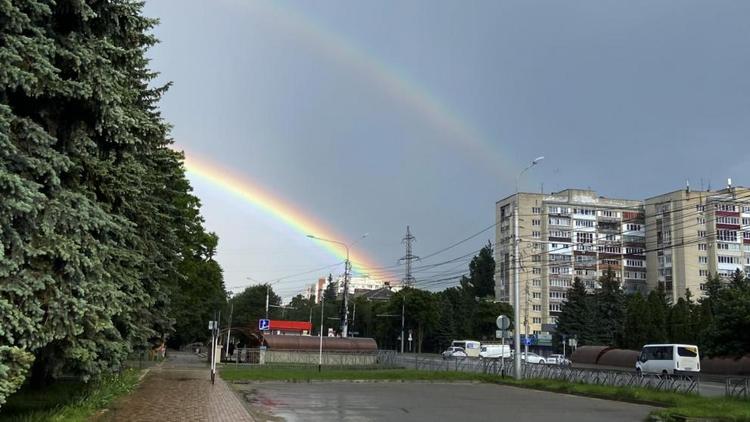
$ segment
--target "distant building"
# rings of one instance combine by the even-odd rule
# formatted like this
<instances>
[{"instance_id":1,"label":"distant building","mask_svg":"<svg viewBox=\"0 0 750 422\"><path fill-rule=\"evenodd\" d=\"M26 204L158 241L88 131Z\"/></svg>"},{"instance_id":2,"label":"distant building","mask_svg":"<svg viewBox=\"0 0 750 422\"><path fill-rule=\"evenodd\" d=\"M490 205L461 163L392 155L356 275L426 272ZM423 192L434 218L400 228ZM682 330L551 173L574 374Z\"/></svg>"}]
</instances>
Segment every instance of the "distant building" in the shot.
<instances>
[{"instance_id":1,"label":"distant building","mask_svg":"<svg viewBox=\"0 0 750 422\"><path fill-rule=\"evenodd\" d=\"M719 191L692 191L688 188L646 199L647 252L648 288L654 289L661 285L673 301L685 296L686 288L697 298L703 295L704 285L709 274L718 274L724 278L730 278L737 269L750 274L750 189L742 187L733 187L730 182L728 187Z\"/></svg>"},{"instance_id":2,"label":"distant building","mask_svg":"<svg viewBox=\"0 0 750 422\"><path fill-rule=\"evenodd\" d=\"M401 290L401 285L391 285L390 281L372 278L368 276L354 276L349 278L349 291L350 297L363 295L369 292L379 291L385 289L394 292ZM305 290L304 295L307 299L314 299L314 302L317 304L324 293L328 283L326 278L319 278L316 283L308 285ZM342 274L335 280L336 286L336 292L338 297L343 297L344 287L344 278ZM382 292L378 295L374 297L382 297L386 294Z\"/></svg>"},{"instance_id":3,"label":"distant building","mask_svg":"<svg viewBox=\"0 0 750 422\"><path fill-rule=\"evenodd\" d=\"M542 324L554 324L574 278L578 277L591 289L598 287L598 278L611 268L627 292L646 291L645 226L642 200L612 199L599 196L592 190L569 189L556 193L521 193L504 198L496 203L496 241L495 256L497 268L495 279L497 300L513 304L514 290L514 241L519 240L520 261L520 308L522 324L527 320L530 334L546 334ZM519 231L515 234L513 214L515 201L518 201Z\"/></svg>"}]
</instances>

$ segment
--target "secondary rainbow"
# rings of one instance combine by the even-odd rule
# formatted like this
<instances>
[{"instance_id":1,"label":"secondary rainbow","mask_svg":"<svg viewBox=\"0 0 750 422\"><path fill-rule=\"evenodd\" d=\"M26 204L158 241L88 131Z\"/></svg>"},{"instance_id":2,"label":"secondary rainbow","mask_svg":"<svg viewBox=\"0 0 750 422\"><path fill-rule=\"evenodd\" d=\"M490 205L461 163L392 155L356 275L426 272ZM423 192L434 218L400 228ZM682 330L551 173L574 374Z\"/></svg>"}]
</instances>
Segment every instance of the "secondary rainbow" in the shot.
<instances>
[{"instance_id":1,"label":"secondary rainbow","mask_svg":"<svg viewBox=\"0 0 750 422\"><path fill-rule=\"evenodd\" d=\"M285 225L300 233L301 237L307 234L313 234L322 238L338 240L346 239L309 214L303 214L297 210L298 208L277 196L272 194L246 178L226 168L185 153L185 167L190 174L215 185L263 211ZM355 250L350 250L350 258L354 269L361 273L368 273L370 269L378 268L376 262ZM338 245L326 242L317 242L315 243L343 261L347 257L344 248Z\"/></svg>"},{"instance_id":2,"label":"secondary rainbow","mask_svg":"<svg viewBox=\"0 0 750 422\"><path fill-rule=\"evenodd\" d=\"M424 121L444 135L447 142L454 144L464 152L479 160L492 172L501 172L504 177L512 177L516 174L518 166L501 153L499 147L443 102L434 94L393 66L384 62L371 53L341 35L330 30L312 18L303 14L289 5L272 1L246 0L224 0L244 8L259 18L259 23L278 31L293 35L296 42L307 45L338 63L353 70L356 75L366 79L376 87L378 91L385 93L402 105L416 112Z\"/></svg>"}]
</instances>

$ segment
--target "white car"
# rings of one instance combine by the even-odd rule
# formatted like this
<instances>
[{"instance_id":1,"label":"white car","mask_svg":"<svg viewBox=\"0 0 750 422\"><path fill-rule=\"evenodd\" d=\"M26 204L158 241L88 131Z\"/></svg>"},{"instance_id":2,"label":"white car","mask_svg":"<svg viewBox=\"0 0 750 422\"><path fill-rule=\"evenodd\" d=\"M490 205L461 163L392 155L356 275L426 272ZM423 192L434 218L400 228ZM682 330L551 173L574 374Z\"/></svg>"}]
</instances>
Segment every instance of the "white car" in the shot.
<instances>
[{"instance_id":1,"label":"white car","mask_svg":"<svg viewBox=\"0 0 750 422\"><path fill-rule=\"evenodd\" d=\"M546 358L546 363L549 364L556 365L567 366L571 365L571 362L561 354L552 354Z\"/></svg>"},{"instance_id":2,"label":"white car","mask_svg":"<svg viewBox=\"0 0 750 422\"><path fill-rule=\"evenodd\" d=\"M521 356L522 361L534 364L544 364L546 363L545 358L541 356L534 353L529 352L528 354L526 353L522 353Z\"/></svg>"},{"instance_id":3,"label":"white car","mask_svg":"<svg viewBox=\"0 0 750 422\"><path fill-rule=\"evenodd\" d=\"M459 347L452 346L442 353L443 359L462 359L467 357L467 354L463 348Z\"/></svg>"},{"instance_id":4,"label":"white car","mask_svg":"<svg viewBox=\"0 0 750 422\"><path fill-rule=\"evenodd\" d=\"M649 345L644 345L635 367L638 374L652 373L665 375L682 374L692 374L700 372L700 357L697 345L677 344L651 344Z\"/></svg>"}]
</instances>

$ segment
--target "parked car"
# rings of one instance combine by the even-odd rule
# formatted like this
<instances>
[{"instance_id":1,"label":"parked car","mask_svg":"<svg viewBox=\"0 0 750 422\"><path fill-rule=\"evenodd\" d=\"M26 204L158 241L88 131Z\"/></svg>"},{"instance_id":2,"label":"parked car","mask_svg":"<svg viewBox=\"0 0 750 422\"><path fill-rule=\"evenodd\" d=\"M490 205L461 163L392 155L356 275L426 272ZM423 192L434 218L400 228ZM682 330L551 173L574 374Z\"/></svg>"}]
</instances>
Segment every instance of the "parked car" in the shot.
<instances>
[{"instance_id":1,"label":"parked car","mask_svg":"<svg viewBox=\"0 0 750 422\"><path fill-rule=\"evenodd\" d=\"M442 354L443 359L462 359L468 356L465 350L461 347L452 346L445 350Z\"/></svg>"},{"instance_id":2,"label":"parked car","mask_svg":"<svg viewBox=\"0 0 750 422\"><path fill-rule=\"evenodd\" d=\"M700 372L700 359L698 347L694 345L676 344L652 344L643 346L641 353L635 365L637 373L652 373L668 375L683 373L693 373Z\"/></svg>"},{"instance_id":3,"label":"parked car","mask_svg":"<svg viewBox=\"0 0 750 422\"><path fill-rule=\"evenodd\" d=\"M521 355L521 359L522 361L534 364L544 364L546 363L545 358L537 354L529 352L528 354L522 351Z\"/></svg>"},{"instance_id":4,"label":"parked car","mask_svg":"<svg viewBox=\"0 0 750 422\"><path fill-rule=\"evenodd\" d=\"M571 361L568 359L563 355L559 354L552 354L546 358L546 363L554 365L567 366L571 365Z\"/></svg>"}]
</instances>

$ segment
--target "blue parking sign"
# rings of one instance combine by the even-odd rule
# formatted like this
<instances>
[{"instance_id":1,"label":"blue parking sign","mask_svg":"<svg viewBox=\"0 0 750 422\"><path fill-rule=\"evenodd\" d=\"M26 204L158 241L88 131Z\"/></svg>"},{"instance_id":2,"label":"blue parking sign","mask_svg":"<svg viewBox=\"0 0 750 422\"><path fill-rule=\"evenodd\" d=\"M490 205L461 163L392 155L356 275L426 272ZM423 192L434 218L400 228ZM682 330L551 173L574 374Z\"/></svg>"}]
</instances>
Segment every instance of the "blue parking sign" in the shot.
<instances>
[{"instance_id":1,"label":"blue parking sign","mask_svg":"<svg viewBox=\"0 0 750 422\"><path fill-rule=\"evenodd\" d=\"M260 319L259 322L259 330L262 331L266 331L270 330L270 320L268 319Z\"/></svg>"}]
</instances>

